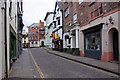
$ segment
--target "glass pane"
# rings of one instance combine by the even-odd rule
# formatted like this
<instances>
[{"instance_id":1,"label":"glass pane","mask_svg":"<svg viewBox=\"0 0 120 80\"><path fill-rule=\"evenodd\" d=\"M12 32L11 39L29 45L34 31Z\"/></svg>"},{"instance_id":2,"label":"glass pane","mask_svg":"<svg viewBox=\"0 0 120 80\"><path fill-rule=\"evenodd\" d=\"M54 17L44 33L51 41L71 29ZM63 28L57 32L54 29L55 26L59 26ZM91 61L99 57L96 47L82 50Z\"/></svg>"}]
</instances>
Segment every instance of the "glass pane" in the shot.
<instances>
[{"instance_id":1,"label":"glass pane","mask_svg":"<svg viewBox=\"0 0 120 80\"><path fill-rule=\"evenodd\" d=\"M91 43L90 45L91 41L91 40L90 36L87 36L86 39L86 49L91 49Z\"/></svg>"},{"instance_id":2,"label":"glass pane","mask_svg":"<svg viewBox=\"0 0 120 80\"><path fill-rule=\"evenodd\" d=\"M94 33L88 34L86 37L86 50L100 50L100 32L96 32L98 33L95 32Z\"/></svg>"},{"instance_id":3,"label":"glass pane","mask_svg":"<svg viewBox=\"0 0 120 80\"><path fill-rule=\"evenodd\" d=\"M100 14L104 13L103 12L102 6L100 9Z\"/></svg>"},{"instance_id":4,"label":"glass pane","mask_svg":"<svg viewBox=\"0 0 120 80\"><path fill-rule=\"evenodd\" d=\"M93 4L91 7L91 14L93 11Z\"/></svg>"},{"instance_id":5,"label":"glass pane","mask_svg":"<svg viewBox=\"0 0 120 80\"><path fill-rule=\"evenodd\" d=\"M98 8L95 12L95 17L99 16L99 13Z\"/></svg>"},{"instance_id":6,"label":"glass pane","mask_svg":"<svg viewBox=\"0 0 120 80\"><path fill-rule=\"evenodd\" d=\"M91 19L95 18L94 17L94 13L91 13Z\"/></svg>"},{"instance_id":7,"label":"glass pane","mask_svg":"<svg viewBox=\"0 0 120 80\"><path fill-rule=\"evenodd\" d=\"M94 10L98 9L98 3L97 1L94 5Z\"/></svg>"}]
</instances>

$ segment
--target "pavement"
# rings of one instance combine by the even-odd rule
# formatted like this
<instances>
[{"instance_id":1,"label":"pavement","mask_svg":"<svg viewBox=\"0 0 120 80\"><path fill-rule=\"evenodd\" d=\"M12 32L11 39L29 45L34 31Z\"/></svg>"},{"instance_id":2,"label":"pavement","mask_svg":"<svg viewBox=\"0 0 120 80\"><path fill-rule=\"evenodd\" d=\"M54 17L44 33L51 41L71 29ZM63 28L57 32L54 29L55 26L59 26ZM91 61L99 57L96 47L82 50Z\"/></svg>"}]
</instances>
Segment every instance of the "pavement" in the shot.
<instances>
[{"instance_id":1,"label":"pavement","mask_svg":"<svg viewBox=\"0 0 120 80\"><path fill-rule=\"evenodd\" d=\"M107 62L103 62L100 60L98 60L91 58L79 56L75 56L67 53L56 51L54 51L45 47L43 48L48 51L50 53L58 56L61 57L71 60L77 62L90 66L103 70L109 72L119 75L120 75L120 64L113 63Z\"/></svg>"},{"instance_id":2,"label":"pavement","mask_svg":"<svg viewBox=\"0 0 120 80\"><path fill-rule=\"evenodd\" d=\"M27 49L23 49L23 51L19 58L16 60L11 69L9 73L9 78L34 78L38 77L39 79L39 74L36 68L32 59L28 50Z\"/></svg>"}]
</instances>

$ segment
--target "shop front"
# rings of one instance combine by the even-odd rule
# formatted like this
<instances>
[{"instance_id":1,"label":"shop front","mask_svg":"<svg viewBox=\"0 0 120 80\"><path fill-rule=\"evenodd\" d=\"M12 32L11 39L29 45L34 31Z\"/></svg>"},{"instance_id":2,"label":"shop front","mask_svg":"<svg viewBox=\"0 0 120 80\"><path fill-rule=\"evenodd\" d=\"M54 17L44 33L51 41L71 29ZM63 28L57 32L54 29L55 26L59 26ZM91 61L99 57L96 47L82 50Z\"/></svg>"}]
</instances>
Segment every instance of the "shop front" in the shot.
<instances>
[{"instance_id":1,"label":"shop front","mask_svg":"<svg viewBox=\"0 0 120 80\"><path fill-rule=\"evenodd\" d=\"M93 58L97 59L101 59L102 51L102 42L101 44L102 35L101 34L102 24L98 25L83 31L84 35L84 56Z\"/></svg>"},{"instance_id":2,"label":"shop front","mask_svg":"<svg viewBox=\"0 0 120 80\"><path fill-rule=\"evenodd\" d=\"M13 63L14 63L17 58L16 49L16 34L12 28L10 30L10 69Z\"/></svg>"},{"instance_id":3,"label":"shop front","mask_svg":"<svg viewBox=\"0 0 120 80\"><path fill-rule=\"evenodd\" d=\"M56 33L56 37L55 39L55 34L54 33L52 34L53 38L52 42L53 44L53 50L63 51L63 40L59 38L61 37L57 34Z\"/></svg>"}]
</instances>

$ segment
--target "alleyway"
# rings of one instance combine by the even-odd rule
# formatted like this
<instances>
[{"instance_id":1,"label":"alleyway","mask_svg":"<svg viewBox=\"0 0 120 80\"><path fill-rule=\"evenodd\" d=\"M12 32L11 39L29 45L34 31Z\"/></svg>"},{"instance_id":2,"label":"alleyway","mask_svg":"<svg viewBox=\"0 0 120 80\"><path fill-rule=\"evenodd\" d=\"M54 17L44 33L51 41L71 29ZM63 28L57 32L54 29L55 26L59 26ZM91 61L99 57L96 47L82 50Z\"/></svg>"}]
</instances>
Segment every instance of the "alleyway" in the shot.
<instances>
[{"instance_id":1,"label":"alleyway","mask_svg":"<svg viewBox=\"0 0 120 80\"><path fill-rule=\"evenodd\" d=\"M101 71L97 69L86 66L82 64L71 61L54 55L50 54L43 48L33 48L31 49L23 49L23 53L20 57L14 64L10 73L10 76L9 77L27 78L115 78L116 76L112 74L102 71Z\"/></svg>"}]
</instances>

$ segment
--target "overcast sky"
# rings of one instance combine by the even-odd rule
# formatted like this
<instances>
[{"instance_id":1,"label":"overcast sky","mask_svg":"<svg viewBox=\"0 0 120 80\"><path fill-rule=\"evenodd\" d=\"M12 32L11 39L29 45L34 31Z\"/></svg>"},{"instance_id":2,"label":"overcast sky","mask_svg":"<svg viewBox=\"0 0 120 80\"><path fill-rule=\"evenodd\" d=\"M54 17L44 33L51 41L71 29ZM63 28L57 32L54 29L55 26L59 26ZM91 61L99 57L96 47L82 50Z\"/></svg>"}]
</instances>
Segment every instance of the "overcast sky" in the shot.
<instances>
[{"instance_id":1,"label":"overcast sky","mask_svg":"<svg viewBox=\"0 0 120 80\"><path fill-rule=\"evenodd\" d=\"M25 26L24 28L27 26L29 26L33 23L39 23L40 20L44 21L45 16L47 12L49 12L53 11L55 6L55 1L57 0L23 0L23 12L24 10L23 15L23 22Z\"/></svg>"}]
</instances>

